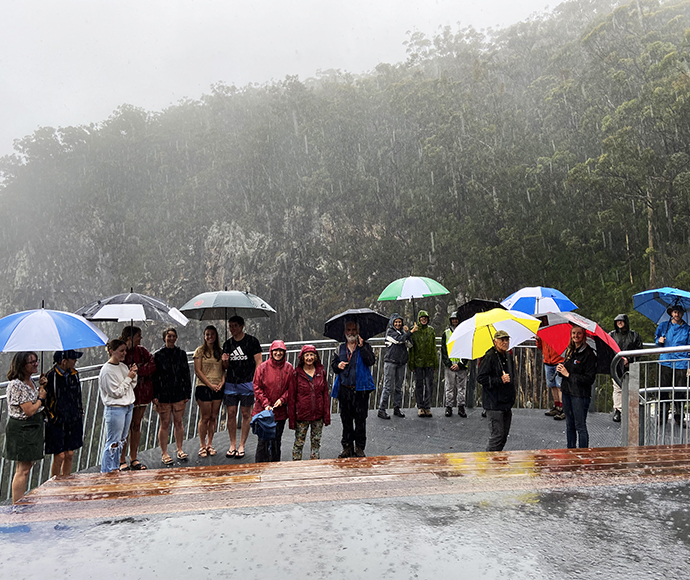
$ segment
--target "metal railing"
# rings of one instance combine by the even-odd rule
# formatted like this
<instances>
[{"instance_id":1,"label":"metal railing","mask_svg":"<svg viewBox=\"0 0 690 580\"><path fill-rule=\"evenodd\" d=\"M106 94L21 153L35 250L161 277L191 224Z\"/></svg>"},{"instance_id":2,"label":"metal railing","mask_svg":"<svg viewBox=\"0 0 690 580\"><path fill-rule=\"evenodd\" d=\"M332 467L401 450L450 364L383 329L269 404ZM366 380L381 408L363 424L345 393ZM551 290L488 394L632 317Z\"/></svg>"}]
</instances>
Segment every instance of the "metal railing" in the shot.
<instances>
[{"instance_id":1,"label":"metal railing","mask_svg":"<svg viewBox=\"0 0 690 580\"><path fill-rule=\"evenodd\" d=\"M79 368L82 390L84 413L84 445L74 453L73 471L81 471L99 465L105 438L103 426L103 409L98 390L98 375L101 365ZM550 394L545 382L541 353L531 344L527 343L513 349L518 371L516 408L548 408ZM331 365L337 344L334 340L316 340L318 341L287 342L287 360L295 365L301 348L305 344L314 344L328 373L329 385L333 379ZM371 370L376 387L375 395L370 397L370 409L378 408L384 376L384 340L375 338L368 341L372 346L376 355L376 361ZM139 451L151 449L158 446L157 438L159 417L150 404L142 421ZM594 409L601 411L611 410L612 383L610 377L598 376L595 391ZM438 363L432 400L432 407L444 407L444 375L440 349L441 339L437 338ZM189 401L183 417L186 439L195 438L198 433L199 410L194 401ZM52 458L48 456L34 464L29 479L29 490L49 479ZM12 461L0 458L0 501L6 501L11 495ZM481 406L481 388L476 386L476 361L471 361L467 385L467 407ZM406 370L403 388L403 408L414 408L416 403L411 372ZM4 448L5 429L7 418L7 404L4 390L6 383L0 383L0 448ZM227 419L225 407L221 406L217 428L224 431ZM338 413L338 401L332 400L332 413ZM194 378L193 362L189 351L190 373ZM265 357L270 345L265 343L262 347ZM175 438L171 427L171 441Z\"/></svg>"},{"instance_id":2,"label":"metal railing","mask_svg":"<svg viewBox=\"0 0 690 580\"><path fill-rule=\"evenodd\" d=\"M690 377L686 368L690 363L688 356L679 359L662 361L654 360L636 360L629 365L629 371L622 373L621 358L625 357L630 359L668 353L688 353L689 346L657 348L620 352L613 359L611 365L611 374L614 381L622 387L621 439L623 446L685 444L690 443L690 419L687 414L690 409Z\"/></svg>"}]
</instances>

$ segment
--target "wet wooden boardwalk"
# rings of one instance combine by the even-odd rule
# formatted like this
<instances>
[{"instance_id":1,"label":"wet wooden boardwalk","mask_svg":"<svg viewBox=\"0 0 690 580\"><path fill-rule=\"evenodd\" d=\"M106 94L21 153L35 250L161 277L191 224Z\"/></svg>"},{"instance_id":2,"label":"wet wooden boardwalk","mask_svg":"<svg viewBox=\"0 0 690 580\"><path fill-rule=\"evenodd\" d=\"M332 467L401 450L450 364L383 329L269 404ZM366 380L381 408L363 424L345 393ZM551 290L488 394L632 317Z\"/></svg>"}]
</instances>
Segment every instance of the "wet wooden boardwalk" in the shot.
<instances>
[{"instance_id":1,"label":"wet wooden boardwalk","mask_svg":"<svg viewBox=\"0 0 690 580\"><path fill-rule=\"evenodd\" d=\"M690 478L690 445L629 448L599 448L583 450L550 450L394 456L260 464L217 465L106 474L83 473L48 481L25 497L19 513L0 513L0 523L62 520L67 519L132 517L149 514L165 514L311 502L516 490L540 490L572 487L646 483Z\"/></svg>"}]
</instances>

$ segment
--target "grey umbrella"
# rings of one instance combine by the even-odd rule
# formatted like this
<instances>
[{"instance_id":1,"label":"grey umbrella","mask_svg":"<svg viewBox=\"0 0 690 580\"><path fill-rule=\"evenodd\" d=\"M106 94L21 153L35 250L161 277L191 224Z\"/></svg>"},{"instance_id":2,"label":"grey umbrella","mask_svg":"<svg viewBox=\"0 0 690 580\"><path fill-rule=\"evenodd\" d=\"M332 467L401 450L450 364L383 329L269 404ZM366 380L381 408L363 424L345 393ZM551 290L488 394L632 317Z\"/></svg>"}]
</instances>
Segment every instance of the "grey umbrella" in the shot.
<instances>
[{"instance_id":1,"label":"grey umbrella","mask_svg":"<svg viewBox=\"0 0 690 580\"><path fill-rule=\"evenodd\" d=\"M221 320L236 315L246 318L268 317L276 312L269 304L259 297L248 292L224 290L226 291L206 292L198 295L191 299L179 309L189 318L200 320Z\"/></svg>"}]
</instances>

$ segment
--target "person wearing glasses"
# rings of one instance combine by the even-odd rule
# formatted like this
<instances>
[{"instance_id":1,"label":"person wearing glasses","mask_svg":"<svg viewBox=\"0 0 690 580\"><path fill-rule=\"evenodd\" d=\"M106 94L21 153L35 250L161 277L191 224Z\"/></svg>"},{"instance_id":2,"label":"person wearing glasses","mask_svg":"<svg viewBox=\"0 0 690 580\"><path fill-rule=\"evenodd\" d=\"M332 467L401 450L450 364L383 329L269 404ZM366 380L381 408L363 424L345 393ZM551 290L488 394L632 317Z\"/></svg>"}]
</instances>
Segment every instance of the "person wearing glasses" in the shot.
<instances>
[{"instance_id":1,"label":"person wearing glasses","mask_svg":"<svg viewBox=\"0 0 690 580\"><path fill-rule=\"evenodd\" d=\"M44 409L47 379L41 374L38 387L31 377L38 371L38 358L36 352L18 352L13 356L7 376L9 382L6 389L8 409L4 455L5 459L16 462L16 470L12 482L12 499L15 504L25 495L30 471L34 462L44 458Z\"/></svg>"},{"instance_id":2,"label":"person wearing glasses","mask_svg":"<svg viewBox=\"0 0 690 580\"><path fill-rule=\"evenodd\" d=\"M486 451L502 451L506 443L509 434L512 418L512 407L516 400L515 367L513 356L509 351L510 336L506 331L500 330L493 337L494 346L487 351L480 362L477 379L478 383L482 385L482 398L483 406L489 420L490 434Z\"/></svg>"}]
</instances>

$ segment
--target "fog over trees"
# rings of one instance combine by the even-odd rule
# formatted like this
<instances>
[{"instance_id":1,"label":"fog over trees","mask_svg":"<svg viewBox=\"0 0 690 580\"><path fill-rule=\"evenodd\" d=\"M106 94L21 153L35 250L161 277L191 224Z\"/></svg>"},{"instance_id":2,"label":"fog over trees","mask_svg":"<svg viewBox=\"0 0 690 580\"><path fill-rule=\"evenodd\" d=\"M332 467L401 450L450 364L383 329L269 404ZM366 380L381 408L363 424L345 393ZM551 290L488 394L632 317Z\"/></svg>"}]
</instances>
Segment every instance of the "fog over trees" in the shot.
<instances>
[{"instance_id":1,"label":"fog over trees","mask_svg":"<svg viewBox=\"0 0 690 580\"><path fill-rule=\"evenodd\" d=\"M378 294L392 279L411 274L434 277L451 290L451 296L429 302L437 328L444 324L449 307L473 297L501 299L524 285L557 286L580 306L580 312L610 327L617 312L632 312L632 294L652 286L690 287L690 0L571 0L550 13L491 33L447 27L431 38L416 32L407 37L407 60L360 76L330 70L306 82L292 76L268 85L239 87L218 84L199 99L182 102L157 114L124 104L107 120L79 127L43 128L17 143L15 154L0 159L1 315L46 303L49 308L74 310L93 299L134 289L181 305L198 292L227 288L252 291L267 300L279 313L258 326L258 338L318 339L326 319L344 308L375 305ZM635 316L634 325L649 333L650 324ZM383 303L386 313L402 305Z\"/></svg>"}]
</instances>

